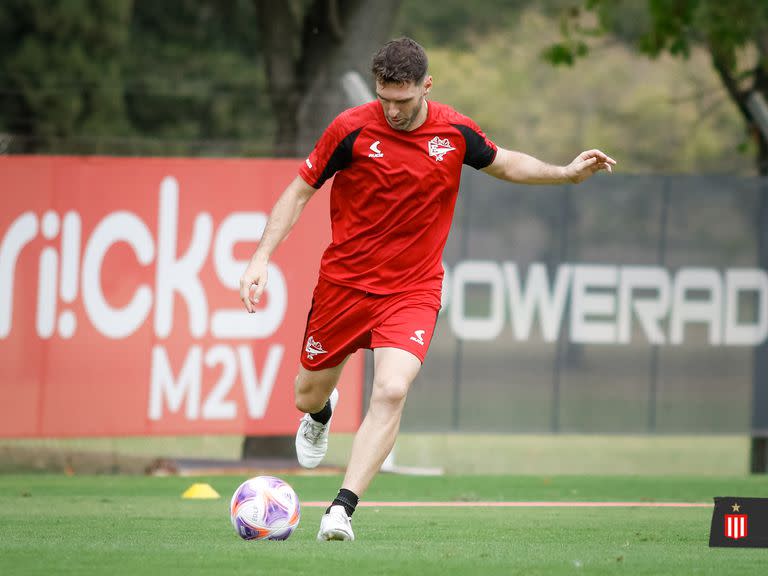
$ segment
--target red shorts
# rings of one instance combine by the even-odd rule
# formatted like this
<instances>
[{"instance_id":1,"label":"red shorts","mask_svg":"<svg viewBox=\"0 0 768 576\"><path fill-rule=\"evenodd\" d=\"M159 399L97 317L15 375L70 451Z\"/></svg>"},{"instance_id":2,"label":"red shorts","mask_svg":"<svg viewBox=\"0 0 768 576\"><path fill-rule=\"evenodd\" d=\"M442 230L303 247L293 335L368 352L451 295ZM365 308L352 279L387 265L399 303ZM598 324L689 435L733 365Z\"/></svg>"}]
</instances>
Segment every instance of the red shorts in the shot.
<instances>
[{"instance_id":1,"label":"red shorts","mask_svg":"<svg viewBox=\"0 0 768 576\"><path fill-rule=\"evenodd\" d=\"M432 337L440 306L440 291L405 292L387 295L377 295L354 288L334 284L321 277L315 289L304 336L301 363L306 369L315 371L337 366L350 354L361 348L393 347L413 353L423 363Z\"/></svg>"}]
</instances>

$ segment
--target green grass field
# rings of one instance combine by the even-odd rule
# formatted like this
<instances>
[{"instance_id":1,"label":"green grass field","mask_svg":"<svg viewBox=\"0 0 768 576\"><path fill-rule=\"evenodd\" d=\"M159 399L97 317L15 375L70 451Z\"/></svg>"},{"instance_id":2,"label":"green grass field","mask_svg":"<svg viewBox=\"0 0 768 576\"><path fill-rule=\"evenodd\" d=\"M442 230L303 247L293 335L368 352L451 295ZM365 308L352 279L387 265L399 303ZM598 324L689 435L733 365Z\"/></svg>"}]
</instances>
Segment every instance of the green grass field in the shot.
<instances>
[{"instance_id":1,"label":"green grass field","mask_svg":"<svg viewBox=\"0 0 768 576\"><path fill-rule=\"evenodd\" d=\"M164 576L207 574L261 574L270 575L324 573L336 575L387 574L449 574L559 575L563 574L734 575L765 574L768 566L768 549L711 549L707 546L712 508L416 508L360 507L355 515L356 542L318 543L315 536L322 508L304 507L299 528L287 542L244 542L235 535L228 518L229 497L244 477L195 478L110 476L0 475L0 575L58 574L87 575L160 574ZM369 501L573 501L712 502L712 496L768 496L768 479L757 477L702 477L478 476L410 477L380 474L365 497ZM341 480L335 476L286 476L304 502L323 501L334 495ZM194 482L209 482L223 497L217 500L184 500L179 495Z\"/></svg>"}]
</instances>

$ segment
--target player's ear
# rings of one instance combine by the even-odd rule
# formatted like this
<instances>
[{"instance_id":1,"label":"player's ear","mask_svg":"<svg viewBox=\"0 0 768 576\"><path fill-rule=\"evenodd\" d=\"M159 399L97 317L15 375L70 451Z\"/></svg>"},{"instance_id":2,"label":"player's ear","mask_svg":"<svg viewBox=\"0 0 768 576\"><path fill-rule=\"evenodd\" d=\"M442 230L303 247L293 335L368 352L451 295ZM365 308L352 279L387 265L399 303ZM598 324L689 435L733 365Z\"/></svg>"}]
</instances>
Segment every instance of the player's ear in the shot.
<instances>
[{"instance_id":1,"label":"player's ear","mask_svg":"<svg viewBox=\"0 0 768 576\"><path fill-rule=\"evenodd\" d=\"M423 86L425 95L428 94L433 84L433 80L431 75L427 75L424 80Z\"/></svg>"}]
</instances>

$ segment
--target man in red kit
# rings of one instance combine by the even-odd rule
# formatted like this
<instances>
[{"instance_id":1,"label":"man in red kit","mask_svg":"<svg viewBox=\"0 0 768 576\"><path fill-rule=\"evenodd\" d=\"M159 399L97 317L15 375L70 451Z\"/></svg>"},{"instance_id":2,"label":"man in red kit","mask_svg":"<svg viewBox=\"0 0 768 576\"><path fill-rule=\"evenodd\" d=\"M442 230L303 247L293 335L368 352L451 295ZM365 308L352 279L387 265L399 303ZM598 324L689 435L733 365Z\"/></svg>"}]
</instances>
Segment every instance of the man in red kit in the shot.
<instances>
[{"instance_id":1,"label":"man in red kit","mask_svg":"<svg viewBox=\"0 0 768 576\"><path fill-rule=\"evenodd\" d=\"M356 434L342 487L322 518L318 540L354 540L350 519L359 500L394 445L408 389L420 369L431 340L441 302L442 253L450 229L463 163L510 182L534 184L581 182L599 170L610 172L615 161L597 149L584 152L566 166L549 165L523 153L496 147L472 120L449 107L426 99L434 81L427 73L427 57L422 47L407 37L388 42L375 54L372 64L378 101L346 110L332 122L274 206L259 245L240 281L240 296L247 310L252 313L266 286L269 257L297 220L304 206L325 181L334 175L330 203L332 239L323 256L302 345L301 362L295 385L295 404L304 414L296 438L297 457L302 467L317 467L327 451L328 431L338 396L336 385L347 357L359 348L374 349L374 378L369 408Z\"/></svg>"}]
</instances>

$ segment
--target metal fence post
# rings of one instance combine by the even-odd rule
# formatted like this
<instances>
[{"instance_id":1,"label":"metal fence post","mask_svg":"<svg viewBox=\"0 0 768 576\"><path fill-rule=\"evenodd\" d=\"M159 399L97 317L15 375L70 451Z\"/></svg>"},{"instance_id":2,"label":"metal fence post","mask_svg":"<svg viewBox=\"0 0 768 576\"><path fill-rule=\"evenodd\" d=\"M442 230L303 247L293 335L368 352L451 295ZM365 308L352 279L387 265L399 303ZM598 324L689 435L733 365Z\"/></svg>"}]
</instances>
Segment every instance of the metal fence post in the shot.
<instances>
[{"instance_id":1,"label":"metal fence post","mask_svg":"<svg viewBox=\"0 0 768 576\"><path fill-rule=\"evenodd\" d=\"M750 471L754 474L764 474L768 472L768 340L755 347L753 363L753 380ZM759 189L759 205L757 221L758 265L763 271L768 271L768 178L763 177L760 182Z\"/></svg>"}]
</instances>

